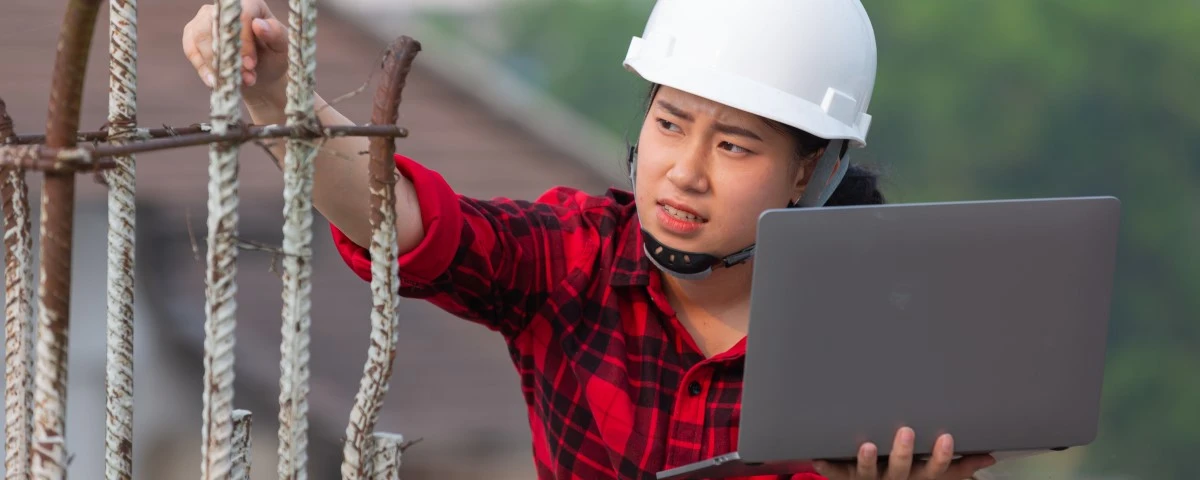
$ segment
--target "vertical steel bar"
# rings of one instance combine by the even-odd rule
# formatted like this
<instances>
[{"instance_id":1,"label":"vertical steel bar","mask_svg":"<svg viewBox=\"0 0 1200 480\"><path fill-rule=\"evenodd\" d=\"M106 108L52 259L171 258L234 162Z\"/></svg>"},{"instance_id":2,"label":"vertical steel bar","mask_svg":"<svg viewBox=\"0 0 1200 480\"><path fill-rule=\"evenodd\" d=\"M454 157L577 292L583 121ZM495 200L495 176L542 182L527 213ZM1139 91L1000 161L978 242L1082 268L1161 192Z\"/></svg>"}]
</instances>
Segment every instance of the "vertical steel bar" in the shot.
<instances>
[{"instance_id":1,"label":"vertical steel bar","mask_svg":"<svg viewBox=\"0 0 1200 480\"><path fill-rule=\"evenodd\" d=\"M232 462L234 357L236 318L236 266L237 250L235 240L238 224L238 144L234 142L218 142L210 145L207 270L206 275L206 306L202 430L202 480L230 478ZM241 74L241 0L216 0L217 12L213 49L217 76L210 100L212 130L215 134L225 134L231 125L240 124Z\"/></svg>"},{"instance_id":2,"label":"vertical steel bar","mask_svg":"<svg viewBox=\"0 0 1200 480\"><path fill-rule=\"evenodd\" d=\"M134 156L116 156L117 168L106 172L108 191L107 317L105 478L109 480L128 480L132 478L133 460L133 343L134 314L135 168ZM110 76L108 125L109 141L116 144L130 142L136 130L137 48L137 0L110 0L109 23Z\"/></svg>"},{"instance_id":3,"label":"vertical steel bar","mask_svg":"<svg viewBox=\"0 0 1200 480\"><path fill-rule=\"evenodd\" d=\"M231 480L250 480L251 476L252 426L252 415L250 411L238 409L233 411L232 419L233 427Z\"/></svg>"},{"instance_id":4,"label":"vertical steel bar","mask_svg":"<svg viewBox=\"0 0 1200 480\"><path fill-rule=\"evenodd\" d=\"M277 472L280 479L295 480L307 478L307 421L309 382L311 299L312 188L313 160L316 150L309 141L289 139L286 145L284 168L284 203L283 250L289 254L283 258L282 325L278 461ZM289 125L317 129L314 108L316 29L316 5L314 0L289 0L289 59L286 114Z\"/></svg>"},{"instance_id":5,"label":"vertical steel bar","mask_svg":"<svg viewBox=\"0 0 1200 480\"><path fill-rule=\"evenodd\" d=\"M33 334L35 325L33 315L33 282L31 225L28 190L23 169L4 169L2 189L5 227L4 236L5 252L5 343L6 347L5 364L5 449L5 476L6 480L27 479L30 474L30 445L32 434L33 382ZM0 140L15 135L12 119L8 116L5 103L0 98Z\"/></svg>"},{"instance_id":6,"label":"vertical steel bar","mask_svg":"<svg viewBox=\"0 0 1200 480\"><path fill-rule=\"evenodd\" d=\"M66 478L65 418L67 387L67 366L74 201L75 197L75 174L46 172L41 201L39 310L36 345L32 470L35 478ZM59 39L51 86L46 145L55 148L73 147L76 143L83 83L89 51L101 0L71 0L67 8Z\"/></svg>"},{"instance_id":7,"label":"vertical steel bar","mask_svg":"<svg viewBox=\"0 0 1200 480\"><path fill-rule=\"evenodd\" d=\"M400 470L404 440L403 435L391 433L375 433L372 437L372 449L373 465L370 480L400 480Z\"/></svg>"},{"instance_id":8,"label":"vertical steel bar","mask_svg":"<svg viewBox=\"0 0 1200 480\"><path fill-rule=\"evenodd\" d=\"M369 249L372 260L371 290L373 294L372 327L367 360L347 429L342 472L344 479L367 479L372 465L369 455L370 440L390 379L397 337L398 268L395 223L395 186L398 174L394 161L395 142L393 138L372 138L370 142L369 189L371 194L370 217L373 233ZM397 120L401 93L413 59L420 50L420 43L408 37L401 37L393 43L384 62L384 77L376 93L372 121L376 125L394 124Z\"/></svg>"}]
</instances>

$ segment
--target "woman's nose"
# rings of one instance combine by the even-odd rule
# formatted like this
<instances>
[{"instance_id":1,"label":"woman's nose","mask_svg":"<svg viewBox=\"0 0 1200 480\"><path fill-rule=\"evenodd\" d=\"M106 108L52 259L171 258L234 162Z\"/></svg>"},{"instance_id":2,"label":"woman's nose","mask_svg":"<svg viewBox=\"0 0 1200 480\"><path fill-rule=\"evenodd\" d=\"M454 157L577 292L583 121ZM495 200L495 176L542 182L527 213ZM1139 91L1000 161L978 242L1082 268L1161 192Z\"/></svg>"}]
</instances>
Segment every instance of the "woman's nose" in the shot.
<instances>
[{"instance_id":1,"label":"woman's nose","mask_svg":"<svg viewBox=\"0 0 1200 480\"><path fill-rule=\"evenodd\" d=\"M709 187L707 171L708 158L700 148L690 148L685 151L678 152L667 175L668 180L675 186L681 190L696 193L705 193Z\"/></svg>"}]
</instances>

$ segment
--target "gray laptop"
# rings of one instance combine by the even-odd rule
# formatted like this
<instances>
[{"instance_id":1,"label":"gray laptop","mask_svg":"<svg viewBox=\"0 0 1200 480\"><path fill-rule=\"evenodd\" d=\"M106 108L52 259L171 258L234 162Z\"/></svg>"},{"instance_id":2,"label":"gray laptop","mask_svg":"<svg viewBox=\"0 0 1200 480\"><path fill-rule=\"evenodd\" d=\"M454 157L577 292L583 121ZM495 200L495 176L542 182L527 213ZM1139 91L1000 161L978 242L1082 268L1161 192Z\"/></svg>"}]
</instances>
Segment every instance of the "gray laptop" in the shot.
<instances>
[{"instance_id":1,"label":"gray laptop","mask_svg":"<svg viewBox=\"0 0 1200 480\"><path fill-rule=\"evenodd\" d=\"M658 473L658 479L701 478L790 473L812 459L853 460L862 441L873 441L886 458L898 427L909 425L917 431L916 454L928 455L939 432L953 433L957 454L990 453L1000 459L1085 445L1093 441L1097 431L1121 204L1115 197L1088 197L769 210L759 218L738 449L731 453Z\"/></svg>"}]
</instances>

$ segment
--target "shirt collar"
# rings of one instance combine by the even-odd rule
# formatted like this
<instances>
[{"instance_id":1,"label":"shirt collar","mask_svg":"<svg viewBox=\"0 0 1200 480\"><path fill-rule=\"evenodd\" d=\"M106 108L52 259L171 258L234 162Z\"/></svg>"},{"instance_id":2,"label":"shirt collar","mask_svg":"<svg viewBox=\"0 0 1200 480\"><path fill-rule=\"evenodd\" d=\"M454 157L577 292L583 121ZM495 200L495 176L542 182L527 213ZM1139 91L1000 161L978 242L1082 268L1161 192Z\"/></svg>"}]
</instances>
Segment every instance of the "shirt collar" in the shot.
<instances>
[{"instance_id":1,"label":"shirt collar","mask_svg":"<svg viewBox=\"0 0 1200 480\"><path fill-rule=\"evenodd\" d=\"M670 316L674 316L673 310L667 302L662 287L661 272L657 271L645 256L643 249L644 243L639 221L635 209L631 209L631 213L623 228L619 232L620 240L617 244L614 264L610 274L610 285L616 287L642 286L647 288L652 299L658 307ZM728 350L717 354L705 361L711 362L725 362L742 360L745 356L747 339L744 337ZM688 350L700 353L689 333L677 321L673 320L671 327L687 344Z\"/></svg>"},{"instance_id":2,"label":"shirt collar","mask_svg":"<svg viewBox=\"0 0 1200 480\"><path fill-rule=\"evenodd\" d=\"M646 286L650 285L651 264L644 254L643 249L643 242L640 224L635 207L630 209L629 217L618 233L621 237L617 247L613 266L610 273L609 283L613 286Z\"/></svg>"}]
</instances>

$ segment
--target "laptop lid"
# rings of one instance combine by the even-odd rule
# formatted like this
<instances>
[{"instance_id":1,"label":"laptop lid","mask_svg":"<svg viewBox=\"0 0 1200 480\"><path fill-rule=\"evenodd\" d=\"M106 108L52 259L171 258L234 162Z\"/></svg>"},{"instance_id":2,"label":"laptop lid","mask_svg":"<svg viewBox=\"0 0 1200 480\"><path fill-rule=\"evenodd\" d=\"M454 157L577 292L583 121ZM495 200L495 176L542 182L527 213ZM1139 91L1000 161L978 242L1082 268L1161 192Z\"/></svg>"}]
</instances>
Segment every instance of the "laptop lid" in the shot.
<instances>
[{"instance_id":1,"label":"laptop lid","mask_svg":"<svg viewBox=\"0 0 1200 480\"><path fill-rule=\"evenodd\" d=\"M1118 232L1119 201L1111 197L1092 197L770 210L759 218L738 452L748 462L820 458L853 458L861 441L875 441L882 456L888 455L896 429L905 424L917 430L916 453L929 453L939 432L954 433L957 453L1066 447L1089 443L1096 435Z\"/></svg>"}]
</instances>

